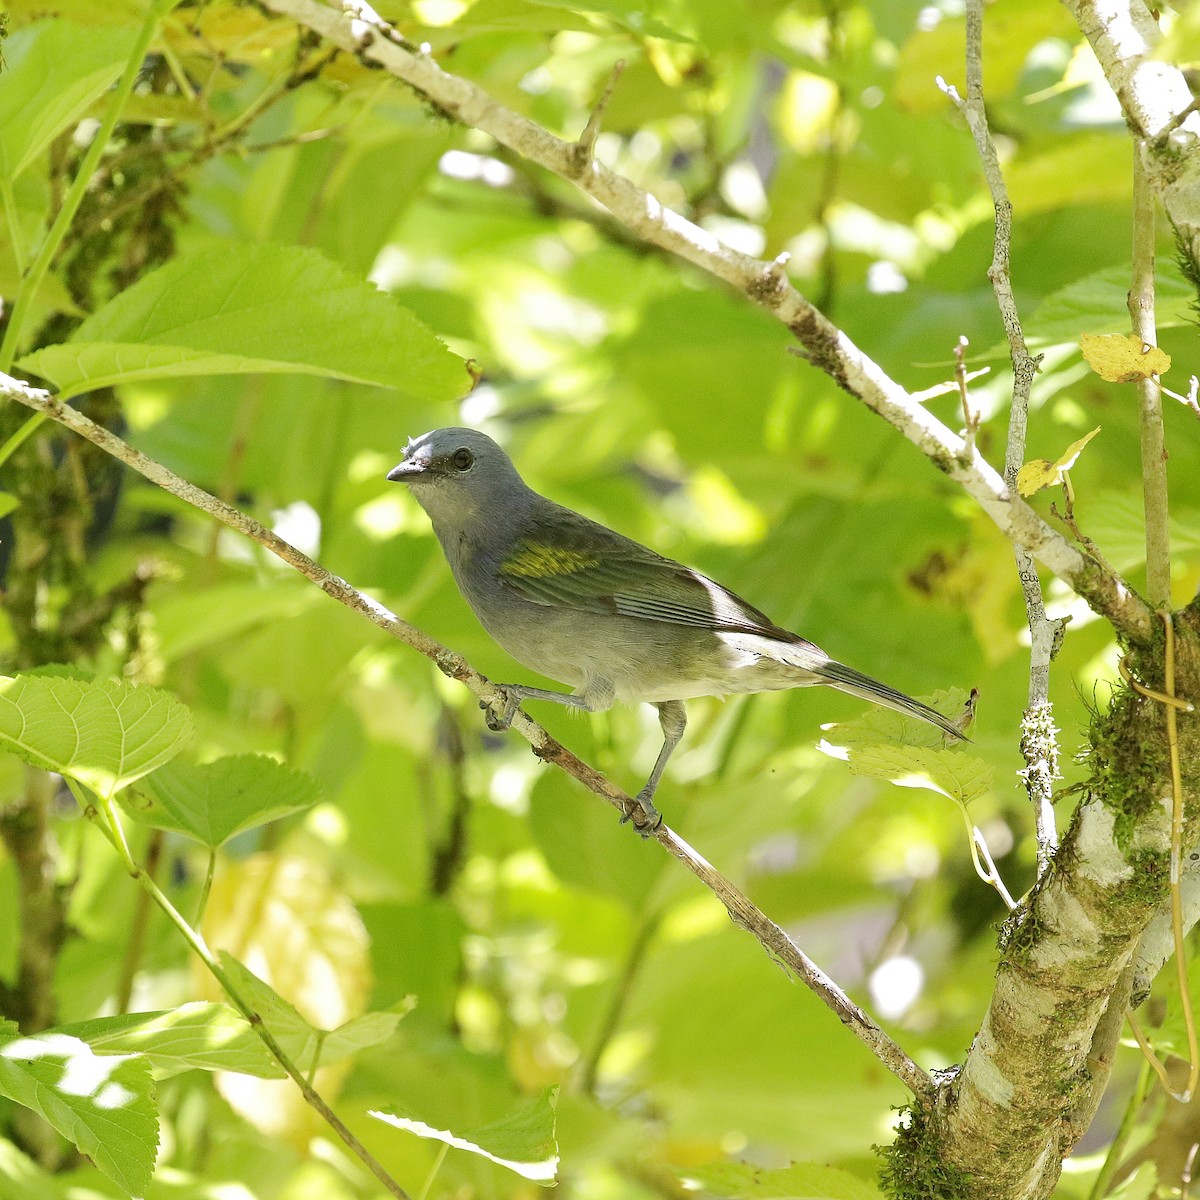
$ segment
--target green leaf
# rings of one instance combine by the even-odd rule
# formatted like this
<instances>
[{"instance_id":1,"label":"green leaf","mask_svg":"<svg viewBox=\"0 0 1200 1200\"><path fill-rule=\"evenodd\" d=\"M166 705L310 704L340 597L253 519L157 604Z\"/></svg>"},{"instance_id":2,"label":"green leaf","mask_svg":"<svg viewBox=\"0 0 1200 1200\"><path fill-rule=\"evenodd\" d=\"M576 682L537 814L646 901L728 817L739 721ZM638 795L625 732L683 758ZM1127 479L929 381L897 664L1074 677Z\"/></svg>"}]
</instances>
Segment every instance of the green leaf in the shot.
<instances>
[{"instance_id":1,"label":"green leaf","mask_svg":"<svg viewBox=\"0 0 1200 1200\"><path fill-rule=\"evenodd\" d=\"M1129 328L1127 301L1131 267L1106 268L1076 280L1047 297L1028 321L1029 344L1038 347L1054 344L1077 344L1081 333L1126 333ZM1158 273L1155 284L1155 319L1158 328L1185 326L1193 320L1191 307L1194 297L1192 289L1173 268L1164 266Z\"/></svg>"},{"instance_id":2,"label":"green leaf","mask_svg":"<svg viewBox=\"0 0 1200 1200\"><path fill-rule=\"evenodd\" d=\"M175 756L192 736L192 722L188 710L167 692L116 681L84 682L73 678L38 676L0 677L0 746L33 764L79 781L106 799Z\"/></svg>"},{"instance_id":3,"label":"green leaf","mask_svg":"<svg viewBox=\"0 0 1200 1200\"><path fill-rule=\"evenodd\" d=\"M412 1117L395 1112L371 1110L370 1115L395 1127L481 1156L543 1186L554 1186L559 1158L555 1132L556 1088L549 1088L501 1120L457 1135L449 1131L434 1128Z\"/></svg>"},{"instance_id":4,"label":"green leaf","mask_svg":"<svg viewBox=\"0 0 1200 1200\"><path fill-rule=\"evenodd\" d=\"M876 1187L845 1170L829 1166L811 1163L795 1163L783 1169L765 1169L742 1163L718 1163L699 1167L678 1170L679 1179L694 1188L732 1200L792 1200L796 1198L820 1198L824 1200L880 1200L880 1194Z\"/></svg>"},{"instance_id":5,"label":"green leaf","mask_svg":"<svg viewBox=\"0 0 1200 1200\"><path fill-rule=\"evenodd\" d=\"M172 1010L105 1017L60 1027L55 1031L86 1041L97 1054L141 1054L161 1078L191 1069L232 1071L264 1078L286 1078L286 1074L248 1023L234 1008L221 1003L191 1002Z\"/></svg>"},{"instance_id":6,"label":"green leaf","mask_svg":"<svg viewBox=\"0 0 1200 1200\"><path fill-rule=\"evenodd\" d=\"M857 720L834 726L819 747L832 757L846 759L853 774L887 780L901 786L931 790L955 800L965 806L986 794L992 788L993 770L984 760L963 747L943 748L941 733L931 726L918 725L909 718L886 709L874 708ZM928 702L943 712L949 712L966 700L966 694L957 688L936 693Z\"/></svg>"},{"instance_id":7,"label":"green leaf","mask_svg":"<svg viewBox=\"0 0 1200 1200\"><path fill-rule=\"evenodd\" d=\"M150 801L149 808L130 801L127 809L137 819L158 828L180 831L215 849L239 833L311 806L320 798L320 787L311 777L268 756L247 754L222 758L200 765L177 760L143 778L138 791Z\"/></svg>"},{"instance_id":8,"label":"green leaf","mask_svg":"<svg viewBox=\"0 0 1200 1200\"><path fill-rule=\"evenodd\" d=\"M331 1031L320 1030L306 1021L292 1005L229 953L222 950L219 955L222 965L242 997L262 1019L265 1026L302 1071L309 1073L371 1046L380 1044L392 1036L401 1019L414 1006L411 1000L404 1001L391 1012L366 1013Z\"/></svg>"},{"instance_id":9,"label":"green leaf","mask_svg":"<svg viewBox=\"0 0 1200 1200\"><path fill-rule=\"evenodd\" d=\"M158 1122L150 1064L138 1056L97 1056L83 1040L53 1031L22 1038L12 1022L0 1023L0 1094L38 1113L104 1173L132 1196L140 1194L151 1179L158 1143Z\"/></svg>"},{"instance_id":10,"label":"green leaf","mask_svg":"<svg viewBox=\"0 0 1200 1200\"><path fill-rule=\"evenodd\" d=\"M0 174L13 180L62 132L79 120L94 100L114 83L132 50L136 37L135 29L88 29L64 20L48 19L21 29L6 40L4 50L6 68L0 76Z\"/></svg>"},{"instance_id":11,"label":"green leaf","mask_svg":"<svg viewBox=\"0 0 1200 1200\"><path fill-rule=\"evenodd\" d=\"M4 517L14 510L19 506L19 502L16 497L8 493L0 492L0 517Z\"/></svg>"},{"instance_id":12,"label":"green leaf","mask_svg":"<svg viewBox=\"0 0 1200 1200\"><path fill-rule=\"evenodd\" d=\"M315 250L295 246L223 244L152 271L85 321L67 343L52 345L23 358L19 365L51 381L67 396L104 386L172 376L255 373L300 373L389 387L423 400L455 399L469 390L470 380L463 364L422 322L371 284L353 276Z\"/></svg>"}]
</instances>

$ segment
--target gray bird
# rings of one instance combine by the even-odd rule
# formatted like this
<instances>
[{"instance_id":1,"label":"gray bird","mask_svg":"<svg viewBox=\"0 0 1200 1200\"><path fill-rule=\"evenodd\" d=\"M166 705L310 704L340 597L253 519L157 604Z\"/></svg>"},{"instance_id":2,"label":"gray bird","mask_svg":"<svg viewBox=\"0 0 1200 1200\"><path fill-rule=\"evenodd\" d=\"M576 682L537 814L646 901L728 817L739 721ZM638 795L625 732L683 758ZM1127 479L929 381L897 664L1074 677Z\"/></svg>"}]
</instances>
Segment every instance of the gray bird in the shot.
<instances>
[{"instance_id":1,"label":"gray bird","mask_svg":"<svg viewBox=\"0 0 1200 1200\"><path fill-rule=\"evenodd\" d=\"M507 454L489 437L467 427L438 429L408 442L402 460L386 477L407 484L430 519L458 587L487 632L518 662L575 690L571 694L523 685L500 685L507 699L503 713L488 720L493 729L507 728L523 699L539 699L589 711L605 711L615 702L647 702L657 707L664 740L653 769L637 800L650 827L660 823L652 799L669 758L685 732L687 699L823 684L936 725L953 739L965 739L962 730L936 710L831 658L811 642L774 624L767 616L718 583L534 492L525 484Z\"/></svg>"}]
</instances>

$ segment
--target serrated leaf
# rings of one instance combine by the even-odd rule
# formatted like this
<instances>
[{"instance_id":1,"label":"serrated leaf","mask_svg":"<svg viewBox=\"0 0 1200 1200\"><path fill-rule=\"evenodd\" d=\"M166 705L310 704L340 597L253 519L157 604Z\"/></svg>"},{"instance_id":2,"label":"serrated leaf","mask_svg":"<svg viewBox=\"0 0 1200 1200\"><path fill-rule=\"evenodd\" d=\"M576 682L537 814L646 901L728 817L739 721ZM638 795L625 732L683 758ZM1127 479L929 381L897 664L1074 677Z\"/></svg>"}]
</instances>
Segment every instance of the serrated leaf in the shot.
<instances>
[{"instance_id":1,"label":"serrated leaf","mask_svg":"<svg viewBox=\"0 0 1200 1200\"><path fill-rule=\"evenodd\" d=\"M1017 486L1021 496L1030 496L1046 487L1061 483L1064 472L1072 469L1083 448L1100 432L1100 427L1096 427L1083 437L1071 443L1059 458L1052 463L1044 459L1032 460L1021 467L1017 475Z\"/></svg>"},{"instance_id":2,"label":"serrated leaf","mask_svg":"<svg viewBox=\"0 0 1200 1200\"><path fill-rule=\"evenodd\" d=\"M67 1034L87 1042L97 1054L140 1054L150 1063L159 1079L188 1069L221 1070L274 1079L287 1076L246 1020L231 1006L219 1003L191 1002L169 1011L127 1014L96 1019L58 1028L56 1032Z\"/></svg>"},{"instance_id":3,"label":"serrated leaf","mask_svg":"<svg viewBox=\"0 0 1200 1200\"><path fill-rule=\"evenodd\" d=\"M13 33L4 43L5 69L0 75L0 173L12 181L60 134L83 116L93 101L105 92L118 77L136 42L136 29L87 29L66 20L46 19Z\"/></svg>"},{"instance_id":4,"label":"serrated leaf","mask_svg":"<svg viewBox=\"0 0 1200 1200\"><path fill-rule=\"evenodd\" d=\"M1160 349L1146 344L1135 334L1085 334L1080 335L1080 344L1084 359L1094 372L1107 381L1119 383L1133 382L1166 372L1171 366L1170 356Z\"/></svg>"},{"instance_id":5,"label":"serrated leaf","mask_svg":"<svg viewBox=\"0 0 1200 1200\"><path fill-rule=\"evenodd\" d=\"M180 751L193 733L189 711L167 692L116 681L86 682L71 678L31 676L0 677L0 746L34 765L74 778L107 800L130 783L166 763Z\"/></svg>"},{"instance_id":6,"label":"serrated leaf","mask_svg":"<svg viewBox=\"0 0 1200 1200\"><path fill-rule=\"evenodd\" d=\"M310 247L269 245L224 245L179 259L151 272L88 318L67 343L49 346L21 359L20 366L52 381L65 396L132 381L196 374L302 373L388 387L422 400L455 399L469 391L470 379L463 364L420 320L371 284L354 276Z\"/></svg>"},{"instance_id":7,"label":"serrated leaf","mask_svg":"<svg viewBox=\"0 0 1200 1200\"><path fill-rule=\"evenodd\" d=\"M285 1051L307 1075L366 1048L382 1043L392 1036L402 1017L413 1005L408 1002L401 1006L402 1011L366 1013L330 1031L318 1029L303 1018L293 1005L226 951L221 951L218 956L239 992L263 1020L264 1025Z\"/></svg>"},{"instance_id":8,"label":"serrated leaf","mask_svg":"<svg viewBox=\"0 0 1200 1200\"><path fill-rule=\"evenodd\" d=\"M991 767L966 747L945 748L933 737L941 737L934 729L926 730L890 710L874 709L857 720L832 726L819 747L826 753L847 762L852 773L886 780L901 786L931 790L967 805L991 789L993 776ZM943 712L966 700L966 694L957 688L934 694L931 702Z\"/></svg>"},{"instance_id":9,"label":"serrated leaf","mask_svg":"<svg viewBox=\"0 0 1200 1200\"><path fill-rule=\"evenodd\" d=\"M554 1186L559 1158L555 1132L556 1088L549 1088L501 1120L458 1135L446 1130L436 1129L415 1118L396 1111L371 1110L370 1115L395 1127L481 1156L543 1186Z\"/></svg>"},{"instance_id":10,"label":"serrated leaf","mask_svg":"<svg viewBox=\"0 0 1200 1200\"><path fill-rule=\"evenodd\" d=\"M320 797L320 787L313 778L266 755L247 754L220 758L202 765L176 760L142 779L138 791L148 804L130 800L126 807L135 818L154 827L185 833L214 849L244 831L312 806Z\"/></svg>"},{"instance_id":11,"label":"serrated leaf","mask_svg":"<svg viewBox=\"0 0 1200 1200\"><path fill-rule=\"evenodd\" d=\"M0 1094L38 1113L131 1196L139 1195L150 1181L158 1146L158 1121L150 1063L137 1056L99 1056L82 1040L52 1030L28 1037L14 1036L11 1023L0 1029Z\"/></svg>"},{"instance_id":12,"label":"serrated leaf","mask_svg":"<svg viewBox=\"0 0 1200 1200\"><path fill-rule=\"evenodd\" d=\"M824 1200L881 1200L877 1187L846 1170L814 1163L794 1163L782 1169L764 1169L749 1164L724 1162L693 1168L678 1168L677 1173L681 1180L706 1192L733 1200L792 1200L796 1198L820 1198Z\"/></svg>"}]
</instances>

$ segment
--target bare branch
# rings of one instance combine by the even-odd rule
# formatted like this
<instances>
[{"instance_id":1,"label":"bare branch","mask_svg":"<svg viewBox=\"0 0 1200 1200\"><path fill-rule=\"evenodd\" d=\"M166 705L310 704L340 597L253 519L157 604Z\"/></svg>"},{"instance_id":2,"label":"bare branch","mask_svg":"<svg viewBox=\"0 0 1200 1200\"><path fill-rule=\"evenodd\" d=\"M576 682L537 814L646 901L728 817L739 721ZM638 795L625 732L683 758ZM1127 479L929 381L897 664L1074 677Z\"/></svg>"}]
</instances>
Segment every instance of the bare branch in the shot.
<instances>
[{"instance_id":1,"label":"bare branch","mask_svg":"<svg viewBox=\"0 0 1200 1200\"><path fill-rule=\"evenodd\" d=\"M538 758L554 763L627 816L643 836L653 838L694 873L722 902L734 923L751 933L777 962L801 982L808 986L916 1097L929 1100L935 1091L931 1078L776 925L737 888L664 823L647 829L640 805L561 744L519 709L510 726L529 742ZM0 398L14 400L55 420L112 455L160 487L253 540L308 578L330 596L430 659L444 675L463 684L487 707L503 707L506 696L458 655L350 585L246 514L174 474L51 394L0 373Z\"/></svg>"},{"instance_id":2,"label":"bare branch","mask_svg":"<svg viewBox=\"0 0 1200 1200\"><path fill-rule=\"evenodd\" d=\"M595 161L581 177L574 167L576 143L567 142L501 104L468 80L443 72L429 55L414 52L400 35L359 0L347 0L354 17L314 0L263 0L268 8L302 23L369 64L382 66L457 120L490 134L500 143L575 184L612 213L638 237L675 254L734 287L765 308L793 332L809 360L903 434L942 471L963 486L1003 532L1071 586L1134 643L1149 639L1153 624L1150 610L1125 582L1091 561L1026 505L979 454L962 463L963 440L912 400L911 396L769 265L732 249L621 176Z\"/></svg>"}]
</instances>

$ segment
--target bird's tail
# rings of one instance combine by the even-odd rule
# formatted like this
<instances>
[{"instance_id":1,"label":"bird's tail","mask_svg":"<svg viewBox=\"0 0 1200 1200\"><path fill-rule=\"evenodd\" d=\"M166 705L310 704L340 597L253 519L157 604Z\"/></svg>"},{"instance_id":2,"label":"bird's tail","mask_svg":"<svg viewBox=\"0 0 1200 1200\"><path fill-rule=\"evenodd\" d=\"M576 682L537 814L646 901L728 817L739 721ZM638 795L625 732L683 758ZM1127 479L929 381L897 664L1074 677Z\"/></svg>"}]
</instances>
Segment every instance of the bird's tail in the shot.
<instances>
[{"instance_id":1,"label":"bird's tail","mask_svg":"<svg viewBox=\"0 0 1200 1200\"><path fill-rule=\"evenodd\" d=\"M889 686L835 660L830 660L813 669L822 682L839 690L901 713L922 719L935 725L957 740L969 741L965 733L949 719L929 706Z\"/></svg>"}]
</instances>

